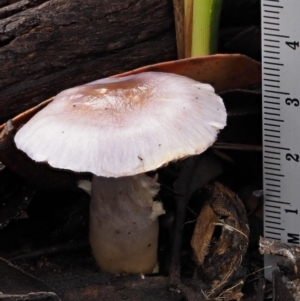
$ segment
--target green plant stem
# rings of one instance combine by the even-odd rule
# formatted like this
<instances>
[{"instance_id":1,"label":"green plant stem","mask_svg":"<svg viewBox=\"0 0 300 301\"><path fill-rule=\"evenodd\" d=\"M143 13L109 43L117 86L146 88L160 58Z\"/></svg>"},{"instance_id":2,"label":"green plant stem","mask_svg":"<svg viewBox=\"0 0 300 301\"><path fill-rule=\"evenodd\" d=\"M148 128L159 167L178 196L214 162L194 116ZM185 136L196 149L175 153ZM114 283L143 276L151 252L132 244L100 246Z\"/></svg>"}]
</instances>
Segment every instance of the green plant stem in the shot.
<instances>
[{"instance_id":1,"label":"green plant stem","mask_svg":"<svg viewBox=\"0 0 300 301\"><path fill-rule=\"evenodd\" d=\"M193 16L192 35L191 56L198 56L212 54L217 52L217 45L218 35L219 21L222 3L222 0L193 0Z\"/></svg>"}]
</instances>

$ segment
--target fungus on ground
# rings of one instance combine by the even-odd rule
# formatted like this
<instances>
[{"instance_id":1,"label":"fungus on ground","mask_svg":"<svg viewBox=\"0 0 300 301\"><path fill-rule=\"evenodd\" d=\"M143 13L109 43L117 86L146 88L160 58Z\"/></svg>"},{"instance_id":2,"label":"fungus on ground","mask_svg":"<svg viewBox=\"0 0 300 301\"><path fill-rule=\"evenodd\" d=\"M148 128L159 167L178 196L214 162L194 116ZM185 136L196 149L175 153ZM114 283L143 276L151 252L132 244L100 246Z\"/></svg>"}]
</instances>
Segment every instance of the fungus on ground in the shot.
<instances>
[{"instance_id":1,"label":"fungus on ground","mask_svg":"<svg viewBox=\"0 0 300 301\"><path fill-rule=\"evenodd\" d=\"M226 125L226 112L221 98L215 94L211 85L201 83L180 75L157 72L146 72L117 78L106 78L63 91L56 96L52 103L38 113L18 131L15 137L16 146L37 162L46 162L53 167L78 172L89 172L93 173L90 212L90 241L93 254L102 269L114 273L151 273L157 263L158 216L164 212L161 204L152 200L160 188L155 178L148 177L145 173L156 169L172 161L201 153L215 142L218 131Z\"/></svg>"}]
</instances>

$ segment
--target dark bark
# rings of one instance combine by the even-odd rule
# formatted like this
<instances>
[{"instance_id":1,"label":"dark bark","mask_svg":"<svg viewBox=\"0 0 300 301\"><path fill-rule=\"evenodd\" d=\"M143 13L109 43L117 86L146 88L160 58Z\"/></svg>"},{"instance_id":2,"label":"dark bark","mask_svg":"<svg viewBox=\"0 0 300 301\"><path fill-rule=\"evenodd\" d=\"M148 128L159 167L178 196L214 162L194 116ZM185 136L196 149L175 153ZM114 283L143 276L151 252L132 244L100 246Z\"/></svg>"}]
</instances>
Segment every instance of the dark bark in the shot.
<instances>
[{"instance_id":1,"label":"dark bark","mask_svg":"<svg viewBox=\"0 0 300 301\"><path fill-rule=\"evenodd\" d=\"M145 65L176 58L176 46L173 19L173 9L171 0L90 0L86 1L76 0L24 0L0 8L0 123L67 88Z\"/></svg>"}]
</instances>

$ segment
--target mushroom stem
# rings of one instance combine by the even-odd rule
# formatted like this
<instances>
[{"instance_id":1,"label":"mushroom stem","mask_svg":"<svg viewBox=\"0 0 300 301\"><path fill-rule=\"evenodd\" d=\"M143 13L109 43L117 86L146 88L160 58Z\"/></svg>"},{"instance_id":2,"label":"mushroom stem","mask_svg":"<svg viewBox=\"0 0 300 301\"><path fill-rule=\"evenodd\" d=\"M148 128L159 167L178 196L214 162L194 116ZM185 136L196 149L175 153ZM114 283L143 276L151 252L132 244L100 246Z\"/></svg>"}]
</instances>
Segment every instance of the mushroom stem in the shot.
<instances>
[{"instance_id":1,"label":"mushroom stem","mask_svg":"<svg viewBox=\"0 0 300 301\"><path fill-rule=\"evenodd\" d=\"M151 273L155 267L157 262L157 256L158 234L159 227L157 217L164 213L161 203L157 202L153 202L153 198L157 193L159 189L159 185L155 178L151 178L144 174L137 174L139 175L116 178L109 178L93 176L92 185L92 195L90 209L90 242L93 254L100 267L105 271L113 273Z\"/></svg>"}]
</instances>

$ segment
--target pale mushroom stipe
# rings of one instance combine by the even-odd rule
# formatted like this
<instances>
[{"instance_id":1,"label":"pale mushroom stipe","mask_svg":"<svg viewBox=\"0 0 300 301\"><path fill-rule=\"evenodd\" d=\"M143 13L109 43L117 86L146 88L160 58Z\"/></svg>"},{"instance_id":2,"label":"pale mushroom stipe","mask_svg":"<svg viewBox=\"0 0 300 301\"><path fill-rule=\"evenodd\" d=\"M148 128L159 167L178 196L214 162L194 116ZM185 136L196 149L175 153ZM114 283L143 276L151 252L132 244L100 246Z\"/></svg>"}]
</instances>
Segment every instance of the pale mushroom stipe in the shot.
<instances>
[{"instance_id":1,"label":"pale mushroom stipe","mask_svg":"<svg viewBox=\"0 0 300 301\"><path fill-rule=\"evenodd\" d=\"M106 78L66 90L58 94L50 104L38 113L16 133L15 140L17 147L35 161L49 163L52 167L81 172L89 172L93 174L91 194L89 238L94 257L103 270L114 273L151 273L156 265L157 261L158 229L158 216L164 213L161 203L152 201L160 186L156 181L156 177L152 178L144 173L155 170L171 161L202 153L215 141L218 133L226 124L226 112L222 99L214 93L214 89L210 86L180 75L158 72L146 72L117 78Z\"/></svg>"}]
</instances>

